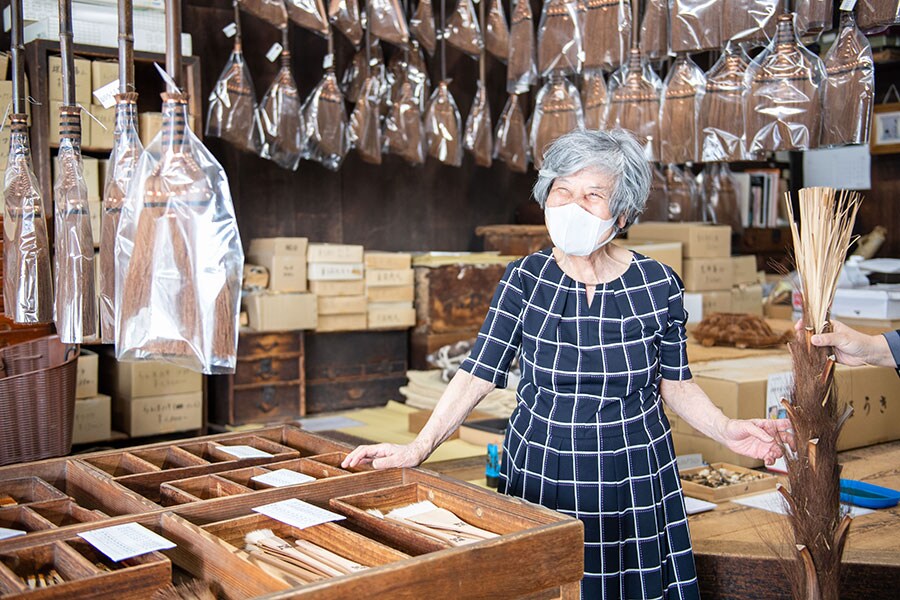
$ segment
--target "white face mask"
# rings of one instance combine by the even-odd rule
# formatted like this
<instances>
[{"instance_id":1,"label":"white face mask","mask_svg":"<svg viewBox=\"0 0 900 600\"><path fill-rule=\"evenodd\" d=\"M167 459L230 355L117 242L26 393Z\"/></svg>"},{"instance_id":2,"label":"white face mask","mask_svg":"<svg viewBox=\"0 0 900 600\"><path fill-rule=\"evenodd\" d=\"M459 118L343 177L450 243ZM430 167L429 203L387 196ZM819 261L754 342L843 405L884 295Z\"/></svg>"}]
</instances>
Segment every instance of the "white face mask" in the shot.
<instances>
[{"instance_id":1,"label":"white face mask","mask_svg":"<svg viewBox=\"0 0 900 600\"><path fill-rule=\"evenodd\" d=\"M597 217L573 202L559 207L545 207L545 218L550 236L554 244L565 253L574 256L588 256L611 241L619 230L615 225L617 219L613 218L606 220ZM609 230L609 234L600 242L600 236Z\"/></svg>"}]
</instances>

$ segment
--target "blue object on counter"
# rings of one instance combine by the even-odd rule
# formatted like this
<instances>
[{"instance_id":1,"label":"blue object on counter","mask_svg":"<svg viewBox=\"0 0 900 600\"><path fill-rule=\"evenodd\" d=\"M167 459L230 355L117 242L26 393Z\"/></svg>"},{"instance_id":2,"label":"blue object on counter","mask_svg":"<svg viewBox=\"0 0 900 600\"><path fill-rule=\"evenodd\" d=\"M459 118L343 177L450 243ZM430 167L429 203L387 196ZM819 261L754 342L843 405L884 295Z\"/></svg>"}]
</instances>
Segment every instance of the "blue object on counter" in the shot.
<instances>
[{"instance_id":1,"label":"blue object on counter","mask_svg":"<svg viewBox=\"0 0 900 600\"><path fill-rule=\"evenodd\" d=\"M840 501L865 508L876 509L890 508L900 503L900 491L850 479L840 479Z\"/></svg>"},{"instance_id":2,"label":"blue object on counter","mask_svg":"<svg viewBox=\"0 0 900 600\"><path fill-rule=\"evenodd\" d=\"M485 473L486 480L488 487L497 488L499 483L499 473L500 465L498 445L490 443L487 448L488 452Z\"/></svg>"}]
</instances>

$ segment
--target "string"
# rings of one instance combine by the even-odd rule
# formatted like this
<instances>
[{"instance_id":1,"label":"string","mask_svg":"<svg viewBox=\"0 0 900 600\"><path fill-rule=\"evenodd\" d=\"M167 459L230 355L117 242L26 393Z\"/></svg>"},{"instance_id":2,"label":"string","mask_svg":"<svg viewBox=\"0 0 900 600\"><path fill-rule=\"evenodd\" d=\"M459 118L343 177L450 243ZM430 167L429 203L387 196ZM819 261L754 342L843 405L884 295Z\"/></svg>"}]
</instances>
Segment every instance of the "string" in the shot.
<instances>
[{"instance_id":1,"label":"string","mask_svg":"<svg viewBox=\"0 0 900 600\"><path fill-rule=\"evenodd\" d=\"M446 7L446 0L441 0L441 77L442 81L446 81L446 39L447 35L445 19Z\"/></svg>"},{"instance_id":2,"label":"string","mask_svg":"<svg viewBox=\"0 0 900 600\"><path fill-rule=\"evenodd\" d=\"M486 83L486 49L485 51L486 44L482 43L482 47L479 56L479 78L483 88ZM479 5L479 14L481 31L483 37L486 31L486 25L485 6L488 0L480 0Z\"/></svg>"}]
</instances>

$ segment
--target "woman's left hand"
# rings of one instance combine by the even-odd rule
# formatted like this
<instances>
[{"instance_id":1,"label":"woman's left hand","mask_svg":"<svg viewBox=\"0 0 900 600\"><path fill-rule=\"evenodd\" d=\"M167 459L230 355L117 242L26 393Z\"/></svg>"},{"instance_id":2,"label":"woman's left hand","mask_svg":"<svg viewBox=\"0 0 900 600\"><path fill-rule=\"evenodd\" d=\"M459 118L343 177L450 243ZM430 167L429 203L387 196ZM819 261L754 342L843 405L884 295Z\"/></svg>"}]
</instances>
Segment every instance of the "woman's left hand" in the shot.
<instances>
[{"instance_id":1,"label":"woman's left hand","mask_svg":"<svg viewBox=\"0 0 900 600\"><path fill-rule=\"evenodd\" d=\"M721 442L732 451L752 458L763 459L768 466L783 455L781 443L792 444L792 436L789 431L791 424L787 419L755 419L745 420L729 419L721 433Z\"/></svg>"}]
</instances>

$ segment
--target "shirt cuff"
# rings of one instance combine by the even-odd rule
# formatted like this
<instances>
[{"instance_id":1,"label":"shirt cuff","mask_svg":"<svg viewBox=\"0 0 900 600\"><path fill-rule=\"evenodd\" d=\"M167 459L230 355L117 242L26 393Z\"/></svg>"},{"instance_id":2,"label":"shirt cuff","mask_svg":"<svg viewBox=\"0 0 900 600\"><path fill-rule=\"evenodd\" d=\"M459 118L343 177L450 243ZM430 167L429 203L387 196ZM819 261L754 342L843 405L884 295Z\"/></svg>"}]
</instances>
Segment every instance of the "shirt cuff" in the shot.
<instances>
[{"instance_id":1,"label":"shirt cuff","mask_svg":"<svg viewBox=\"0 0 900 600\"><path fill-rule=\"evenodd\" d=\"M895 330L883 334L888 343L893 358L896 365L900 366L900 330Z\"/></svg>"}]
</instances>

